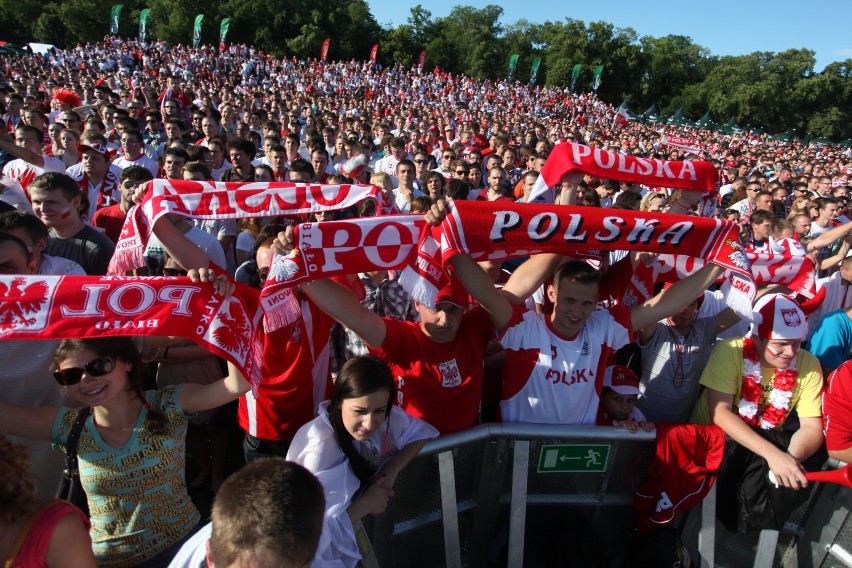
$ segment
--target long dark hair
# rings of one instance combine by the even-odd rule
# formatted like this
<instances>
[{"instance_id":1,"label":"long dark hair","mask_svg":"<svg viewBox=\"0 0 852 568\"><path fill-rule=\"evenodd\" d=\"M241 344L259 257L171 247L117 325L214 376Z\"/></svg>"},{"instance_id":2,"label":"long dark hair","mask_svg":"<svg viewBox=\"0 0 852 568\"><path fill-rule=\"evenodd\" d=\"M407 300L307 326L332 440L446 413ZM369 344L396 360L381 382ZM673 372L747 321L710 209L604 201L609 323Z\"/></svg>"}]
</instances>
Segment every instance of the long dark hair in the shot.
<instances>
[{"instance_id":1,"label":"long dark hair","mask_svg":"<svg viewBox=\"0 0 852 568\"><path fill-rule=\"evenodd\" d=\"M73 353L84 351L89 351L100 357L111 357L128 363L130 368L127 373L130 390L134 391L147 410L145 429L154 434L163 434L168 421L165 415L151 405L146 399L144 393L144 378L140 354L133 340L128 337L103 337L99 338L66 339L61 341L53 357L54 367L58 368L59 363Z\"/></svg>"},{"instance_id":2,"label":"long dark hair","mask_svg":"<svg viewBox=\"0 0 852 568\"><path fill-rule=\"evenodd\" d=\"M368 483L375 472L372 467L353 446L353 438L343 425L341 407L344 400L363 397L382 390L388 390L386 421L390 419L390 411L396 395L396 389L392 374L384 361L371 355L353 357L344 364L334 385L328 409L328 416L340 447L349 460L352 468L361 483Z\"/></svg>"}]
</instances>

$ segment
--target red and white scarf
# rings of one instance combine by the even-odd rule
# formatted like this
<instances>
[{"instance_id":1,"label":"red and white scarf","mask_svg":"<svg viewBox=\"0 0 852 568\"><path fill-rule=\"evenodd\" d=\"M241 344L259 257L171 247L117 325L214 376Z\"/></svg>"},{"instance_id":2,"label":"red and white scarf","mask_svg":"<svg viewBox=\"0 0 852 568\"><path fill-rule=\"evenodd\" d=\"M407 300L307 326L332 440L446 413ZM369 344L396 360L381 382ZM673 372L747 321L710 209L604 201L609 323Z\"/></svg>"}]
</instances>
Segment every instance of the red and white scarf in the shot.
<instances>
[{"instance_id":1,"label":"red and white scarf","mask_svg":"<svg viewBox=\"0 0 852 568\"><path fill-rule=\"evenodd\" d=\"M476 260L503 260L544 252L577 255L599 250L638 250L655 252L680 251L683 255L704 259L729 269L728 304L745 317L750 317L754 291L749 264L737 237L737 224L728 221L666 214L523 203L454 201L450 206L450 213L440 226L428 229L420 216L400 216L305 224L296 227L297 248L286 258L274 258L263 296L279 294L283 288L318 278L366 271L404 269L401 282L416 300L429 306L446 282L445 265L454 254L468 253Z\"/></svg>"},{"instance_id":2,"label":"red and white scarf","mask_svg":"<svg viewBox=\"0 0 852 568\"><path fill-rule=\"evenodd\" d=\"M260 316L256 290L239 285L233 296L226 299L215 293L212 284L193 283L187 278L145 277L141 278L78 276L29 276L0 276L0 294L5 299L0 306L0 339L54 339L117 336L178 336L191 339L209 351L234 363L255 389L260 380L262 342L258 340L257 333Z\"/></svg>"},{"instance_id":3,"label":"red and white scarf","mask_svg":"<svg viewBox=\"0 0 852 568\"><path fill-rule=\"evenodd\" d=\"M747 252L746 255L751 266L752 277L757 285L780 284L785 286L795 293L809 300L817 297L815 266L813 261L807 257L784 254L774 254ZM650 267L651 271L644 271L646 283L652 285L657 282L676 282L690 276L705 265L704 259L690 257L685 255L660 254ZM650 298L644 293L639 296L641 302Z\"/></svg>"},{"instance_id":4,"label":"red and white scarf","mask_svg":"<svg viewBox=\"0 0 852 568\"><path fill-rule=\"evenodd\" d=\"M548 158L532 191L528 201L532 202L560 182L565 175L574 172L592 175L602 179L610 179L641 184L651 187L659 187L697 191L708 193L718 190L718 173L710 162L697 160L689 161L669 161L637 157L591 147L576 143L561 143L556 145Z\"/></svg>"},{"instance_id":5,"label":"red and white scarf","mask_svg":"<svg viewBox=\"0 0 852 568\"><path fill-rule=\"evenodd\" d=\"M377 199L378 189L374 186L349 184L331 185L284 183L216 183L158 179L151 182L144 200L129 211L109 267L109 275L120 275L144 265L144 252L156 221L166 213L176 213L191 219L237 219L242 218L308 214L319 211L343 209L354 205L367 198Z\"/></svg>"},{"instance_id":6,"label":"red and white scarf","mask_svg":"<svg viewBox=\"0 0 852 568\"><path fill-rule=\"evenodd\" d=\"M99 186L92 184L87 174L83 171L81 179L77 182L85 195L89 195L90 187L95 188L98 194L95 211L118 203L120 199L120 178L109 167Z\"/></svg>"}]
</instances>

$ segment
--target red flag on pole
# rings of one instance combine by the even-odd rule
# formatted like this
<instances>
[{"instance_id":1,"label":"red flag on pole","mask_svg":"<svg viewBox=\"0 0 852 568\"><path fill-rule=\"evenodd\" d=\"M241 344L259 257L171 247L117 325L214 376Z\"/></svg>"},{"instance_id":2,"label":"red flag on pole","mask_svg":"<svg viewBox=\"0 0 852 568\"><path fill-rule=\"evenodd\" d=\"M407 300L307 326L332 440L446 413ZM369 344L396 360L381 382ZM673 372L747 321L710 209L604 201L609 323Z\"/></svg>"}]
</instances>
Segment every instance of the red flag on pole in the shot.
<instances>
[{"instance_id":1,"label":"red flag on pole","mask_svg":"<svg viewBox=\"0 0 852 568\"><path fill-rule=\"evenodd\" d=\"M326 38L323 43L322 45L321 52L321 58L322 62L327 60L328 52L330 44L330 38Z\"/></svg>"},{"instance_id":2,"label":"red flag on pole","mask_svg":"<svg viewBox=\"0 0 852 568\"><path fill-rule=\"evenodd\" d=\"M379 47L379 43L373 45L371 49L369 61L373 62L377 61L376 60Z\"/></svg>"},{"instance_id":3,"label":"red flag on pole","mask_svg":"<svg viewBox=\"0 0 852 568\"><path fill-rule=\"evenodd\" d=\"M423 50L422 50L419 56L418 65L419 68L424 68L425 66L426 59L427 55L427 50L425 49Z\"/></svg>"}]
</instances>

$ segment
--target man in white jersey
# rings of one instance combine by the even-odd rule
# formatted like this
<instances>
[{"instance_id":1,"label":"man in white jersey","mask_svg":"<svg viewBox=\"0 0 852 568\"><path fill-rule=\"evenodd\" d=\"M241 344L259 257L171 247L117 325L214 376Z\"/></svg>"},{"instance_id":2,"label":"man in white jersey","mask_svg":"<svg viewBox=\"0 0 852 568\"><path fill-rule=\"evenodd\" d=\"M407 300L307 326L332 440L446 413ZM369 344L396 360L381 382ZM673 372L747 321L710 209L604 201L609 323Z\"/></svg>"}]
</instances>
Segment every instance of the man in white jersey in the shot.
<instances>
[{"instance_id":1,"label":"man in white jersey","mask_svg":"<svg viewBox=\"0 0 852 568\"><path fill-rule=\"evenodd\" d=\"M457 277L489 314L506 352L503 392L500 409L502 420L509 422L564 424L594 424L606 366L614 353L632 340L635 332L679 311L694 300L695 290L706 289L724 270L711 262L688 278L673 285L651 300L631 308L623 306L609 310L597 309L601 274L584 261L570 261L558 267L545 291L554 308L548 317L525 309L521 303L532 282L541 282L560 257L549 255L537 255L519 267L501 291L496 290L487 274L468 255L456 255L450 262ZM441 216L441 206L435 205L431 214L434 218Z\"/></svg>"}]
</instances>

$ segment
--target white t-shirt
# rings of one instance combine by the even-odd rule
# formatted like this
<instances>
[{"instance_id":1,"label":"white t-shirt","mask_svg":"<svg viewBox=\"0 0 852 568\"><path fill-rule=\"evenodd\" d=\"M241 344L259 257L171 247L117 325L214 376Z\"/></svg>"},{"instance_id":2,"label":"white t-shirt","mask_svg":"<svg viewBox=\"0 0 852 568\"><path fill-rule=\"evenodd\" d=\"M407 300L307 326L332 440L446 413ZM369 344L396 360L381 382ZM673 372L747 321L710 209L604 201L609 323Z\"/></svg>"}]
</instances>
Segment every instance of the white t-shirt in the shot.
<instances>
[{"instance_id":1,"label":"white t-shirt","mask_svg":"<svg viewBox=\"0 0 852 568\"><path fill-rule=\"evenodd\" d=\"M9 162L4 166L2 171L3 175L14 179L19 182L25 191L34 178L46 172L65 172L65 164L58 158L47 156L43 156L44 163L43 167L38 167L21 159L16 159Z\"/></svg>"},{"instance_id":2,"label":"white t-shirt","mask_svg":"<svg viewBox=\"0 0 852 568\"><path fill-rule=\"evenodd\" d=\"M501 339L506 355L503 398L500 408L502 420L506 422L560 424L595 424L605 369L614 352L631 341L630 320L630 308L623 307L610 310L594 311L576 337L566 338L553 328L548 317L526 310L520 322L508 328Z\"/></svg>"}]
</instances>

